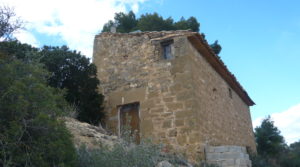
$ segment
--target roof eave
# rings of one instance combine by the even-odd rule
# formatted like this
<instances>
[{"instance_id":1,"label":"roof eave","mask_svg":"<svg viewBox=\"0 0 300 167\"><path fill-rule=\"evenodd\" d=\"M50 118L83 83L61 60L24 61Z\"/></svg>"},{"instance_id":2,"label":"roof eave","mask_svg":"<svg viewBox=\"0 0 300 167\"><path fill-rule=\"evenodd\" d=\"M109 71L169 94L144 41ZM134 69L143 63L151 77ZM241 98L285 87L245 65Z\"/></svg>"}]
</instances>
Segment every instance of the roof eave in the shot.
<instances>
[{"instance_id":1,"label":"roof eave","mask_svg":"<svg viewBox=\"0 0 300 167\"><path fill-rule=\"evenodd\" d=\"M198 32L194 34L187 37L188 39L194 47L210 64L230 86L241 98L248 106L252 106L255 105L255 104L251 98L249 97L247 93L240 84L235 77L228 69L224 63L222 61L213 51L210 47L207 42Z\"/></svg>"}]
</instances>

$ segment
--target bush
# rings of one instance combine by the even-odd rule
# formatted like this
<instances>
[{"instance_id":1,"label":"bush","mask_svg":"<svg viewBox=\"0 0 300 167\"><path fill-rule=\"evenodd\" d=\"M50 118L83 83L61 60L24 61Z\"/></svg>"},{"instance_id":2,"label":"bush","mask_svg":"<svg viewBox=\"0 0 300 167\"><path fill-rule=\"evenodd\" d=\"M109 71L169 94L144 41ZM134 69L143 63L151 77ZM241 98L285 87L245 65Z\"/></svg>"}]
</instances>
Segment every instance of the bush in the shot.
<instances>
[{"instance_id":1,"label":"bush","mask_svg":"<svg viewBox=\"0 0 300 167\"><path fill-rule=\"evenodd\" d=\"M177 154L165 153L161 151L163 147L162 145L152 143L151 140L144 140L138 145L134 144L134 138L130 135L131 133L128 129L123 132L123 138L122 142L117 144L112 148L105 147L94 149L89 149L85 146L81 146L77 151L79 160L79 167L87 167L85 166L94 167L152 167L156 166L159 162L163 161L167 161L172 164L176 167L182 166L188 166L190 165L184 156ZM206 163L202 162L194 166L196 167L219 167L216 165L208 164Z\"/></svg>"},{"instance_id":2,"label":"bush","mask_svg":"<svg viewBox=\"0 0 300 167\"><path fill-rule=\"evenodd\" d=\"M126 143L116 144L113 148L109 148L105 147L99 149L89 150L84 146L83 146L78 149L79 165L81 167L87 167L85 166L94 167L153 167L159 162L160 158L160 149L159 145L155 145L148 142L143 142L138 145Z\"/></svg>"},{"instance_id":3,"label":"bush","mask_svg":"<svg viewBox=\"0 0 300 167\"><path fill-rule=\"evenodd\" d=\"M21 166L44 167L57 166L71 167L76 166L77 156L69 133L62 122L57 120L57 117L62 116L65 110L70 109L65 101L61 91L57 89L46 86L47 73L37 62L25 63L19 60L8 59L6 60L0 59L0 75L1 76L0 85L0 166Z\"/></svg>"},{"instance_id":4,"label":"bush","mask_svg":"<svg viewBox=\"0 0 300 167\"><path fill-rule=\"evenodd\" d=\"M272 165L268 162L267 158L263 157L259 155L251 155L250 158L252 163L252 167L272 167Z\"/></svg>"},{"instance_id":5,"label":"bush","mask_svg":"<svg viewBox=\"0 0 300 167\"><path fill-rule=\"evenodd\" d=\"M47 85L61 89L65 89L64 97L69 104L74 106L77 110L76 115L78 120L92 124L97 125L99 124L100 120L104 118L104 114L102 111L102 104L104 96L98 92L98 88L100 82L96 76L97 69L95 65L91 63L89 59L84 56L79 52L70 50L67 46L57 47L45 46L41 49L35 48L27 44L23 44L18 41L9 41L5 42L0 42L0 52L6 55L4 57L15 58L25 62L37 61L44 65L43 67L52 74L47 78Z\"/></svg>"}]
</instances>

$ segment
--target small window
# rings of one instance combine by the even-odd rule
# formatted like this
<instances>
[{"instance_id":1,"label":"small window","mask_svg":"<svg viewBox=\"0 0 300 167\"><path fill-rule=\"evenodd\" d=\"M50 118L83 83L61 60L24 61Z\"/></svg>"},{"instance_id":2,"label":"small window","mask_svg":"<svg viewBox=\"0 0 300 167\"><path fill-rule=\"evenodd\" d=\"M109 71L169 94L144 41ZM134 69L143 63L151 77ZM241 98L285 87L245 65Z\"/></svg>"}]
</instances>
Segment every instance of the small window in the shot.
<instances>
[{"instance_id":1,"label":"small window","mask_svg":"<svg viewBox=\"0 0 300 167\"><path fill-rule=\"evenodd\" d=\"M168 45L163 46L163 55L165 59L171 59L172 58L171 51L171 45L170 44Z\"/></svg>"},{"instance_id":2,"label":"small window","mask_svg":"<svg viewBox=\"0 0 300 167\"><path fill-rule=\"evenodd\" d=\"M228 88L229 97L232 98L232 92L231 88Z\"/></svg>"},{"instance_id":3,"label":"small window","mask_svg":"<svg viewBox=\"0 0 300 167\"><path fill-rule=\"evenodd\" d=\"M168 40L170 41L165 41L161 43L163 55L164 60L165 59L171 59L173 58L172 51L172 46L173 40Z\"/></svg>"}]
</instances>

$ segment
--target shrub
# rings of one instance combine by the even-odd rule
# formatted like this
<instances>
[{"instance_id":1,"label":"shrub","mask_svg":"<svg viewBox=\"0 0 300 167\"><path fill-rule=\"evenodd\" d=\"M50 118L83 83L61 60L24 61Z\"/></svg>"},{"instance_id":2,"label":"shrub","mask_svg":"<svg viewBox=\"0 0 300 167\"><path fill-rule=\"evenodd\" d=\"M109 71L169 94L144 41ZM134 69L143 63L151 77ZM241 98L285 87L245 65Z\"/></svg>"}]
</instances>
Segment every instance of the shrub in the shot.
<instances>
[{"instance_id":1,"label":"shrub","mask_svg":"<svg viewBox=\"0 0 300 167\"><path fill-rule=\"evenodd\" d=\"M64 96L66 101L77 109L76 116L78 120L92 124L97 125L99 124L100 120L104 118L104 114L102 111L102 104L104 97L103 95L99 94L98 89L100 82L96 76L97 69L95 65L91 63L89 59L84 56L79 52L70 50L67 46L57 47L45 46L41 49L35 48L27 44L23 44L18 41L8 41L6 42L0 42L0 52L6 55L6 57L19 59L24 62L28 62L37 61L44 65L43 67L52 74L47 78L47 85L61 89L65 89L65 93Z\"/></svg>"},{"instance_id":2,"label":"shrub","mask_svg":"<svg viewBox=\"0 0 300 167\"><path fill-rule=\"evenodd\" d=\"M252 163L252 167L272 167L272 165L268 162L267 158L263 157L259 155L251 155L250 158Z\"/></svg>"},{"instance_id":3,"label":"shrub","mask_svg":"<svg viewBox=\"0 0 300 167\"><path fill-rule=\"evenodd\" d=\"M64 110L68 110L68 106L64 99L61 91L57 89L46 86L47 72L38 64L33 62L29 63L25 63L19 60L15 60L11 59L7 60L0 59L0 77L1 75L0 85L0 166L22 166L43 167L58 166L71 167L76 166L77 155L69 133L62 122L57 120L57 116L62 116Z\"/></svg>"},{"instance_id":4,"label":"shrub","mask_svg":"<svg viewBox=\"0 0 300 167\"><path fill-rule=\"evenodd\" d=\"M125 143L117 144L111 149L104 147L97 149L90 150L83 146L78 149L79 167L87 167L85 166L93 167L152 167L156 165L160 158L160 147L149 142L143 142L138 145L132 144L128 145L128 143L124 144Z\"/></svg>"},{"instance_id":5,"label":"shrub","mask_svg":"<svg viewBox=\"0 0 300 167\"><path fill-rule=\"evenodd\" d=\"M185 166L189 166L189 164L185 157L178 154L164 153L161 152L162 148L162 145L154 144L150 141L152 140L143 141L138 145L132 143L132 139L128 140L125 140L121 143L116 144L113 148L104 147L96 149L89 149L85 146L81 146L77 151L79 160L79 167L87 167L85 166L94 167L154 167L160 162L165 160L172 164L176 167ZM198 163L194 167L219 167L216 165L208 164L203 162Z\"/></svg>"}]
</instances>

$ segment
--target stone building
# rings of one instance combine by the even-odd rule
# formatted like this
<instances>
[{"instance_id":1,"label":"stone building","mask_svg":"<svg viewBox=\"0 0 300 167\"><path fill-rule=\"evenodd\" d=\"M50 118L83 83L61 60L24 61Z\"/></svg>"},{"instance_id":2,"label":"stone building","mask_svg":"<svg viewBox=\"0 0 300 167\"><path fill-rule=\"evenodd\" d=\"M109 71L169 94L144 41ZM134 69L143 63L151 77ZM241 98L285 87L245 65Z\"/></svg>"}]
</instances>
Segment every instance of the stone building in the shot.
<instances>
[{"instance_id":1,"label":"stone building","mask_svg":"<svg viewBox=\"0 0 300 167\"><path fill-rule=\"evenodd\" d=\"M217 55L215 55L203 37L198 33L187 31L163 31L161 32L141 32L124 34L120 33L101 33L95 37L93 60L98 69L97 75L101 82L101 92L106 96L106 103L105 110L107 114L106 127L116 134L120 134L124 124L129 124L133 130L137 130L136 137L137 142L142 138L151 138L156 142L166 143L166 151L171 150L181 152L193 159L204 156L206 146L241 146L246 147L255 152L256 150L249 107L255 104L236 79L229 71Z\"/></svg>"}]
</instances>

